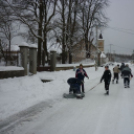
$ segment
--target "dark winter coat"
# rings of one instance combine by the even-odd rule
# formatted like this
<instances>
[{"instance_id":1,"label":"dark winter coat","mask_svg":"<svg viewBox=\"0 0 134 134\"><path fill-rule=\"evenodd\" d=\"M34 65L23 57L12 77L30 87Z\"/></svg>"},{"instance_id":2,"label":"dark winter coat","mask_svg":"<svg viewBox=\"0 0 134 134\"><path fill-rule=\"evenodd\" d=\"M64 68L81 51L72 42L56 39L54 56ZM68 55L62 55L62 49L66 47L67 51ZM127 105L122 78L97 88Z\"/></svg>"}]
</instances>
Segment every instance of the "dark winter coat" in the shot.
<instances>
[{"instance_id":1,"label":"dark winter coat","mask_svg":"<svg viewBox=\"0 0 134 134\"><path fill-rule=\"evenodd\" d=\"M126 67L123 63L120 68L121 71Z\"/></svg>"},{"instance_id":2,"label":"dark winter coat","mask_svg":"<svg viewBox=\"0 0 134 134\"><path fill-rule=\"evenodd\" d=\"M131 78L129 77L133 74L131 74L131 69L129 67L125 67L122 71L121 77L122 76L124 78Z\"/></svg>"},{"instance_id":3,"label":"dark winter coat","mask_svg":"<svg viewBox=\"0 0 134 134\"><path fill-rule=\"evenodd\" d=\"M78 78L78 79L83 81L85 76L88 77L87 73L86 72L84 69L77 69L76 72L76 78Z\"/></svg>"},{"instance_id":4,"label":"dark winter coat","mask_svg":"<svg viewBox=\"0 0 134 134\"><path fill-rule=\"evenodd\" d=\"M101 80L100 81L101 83L104 78L104 81L110 83L111 79L111 71L109 70L105 70L103 75L102 76Z\"/></svg>"}]
</instances>

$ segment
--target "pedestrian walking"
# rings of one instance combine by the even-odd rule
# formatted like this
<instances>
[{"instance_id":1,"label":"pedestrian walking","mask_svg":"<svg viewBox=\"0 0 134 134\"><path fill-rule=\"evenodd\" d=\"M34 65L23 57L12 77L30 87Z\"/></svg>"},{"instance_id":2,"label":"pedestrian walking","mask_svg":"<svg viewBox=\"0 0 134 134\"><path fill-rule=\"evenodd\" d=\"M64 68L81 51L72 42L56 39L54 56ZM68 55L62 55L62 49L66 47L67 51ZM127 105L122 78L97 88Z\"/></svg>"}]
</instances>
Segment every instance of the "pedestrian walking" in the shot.
<instances>
[{"instance_id":1,"label":"pedestrian walking","mask_svg":"<svg viewBox=\"0 0 134 134\"><path fill-rule=\"evenodd\" d=\"M84 68L83 70L83 66L84 65L80 64L78 69L76 71L75 77L79 79L80 81L81 79L82 85L82 92L85 93L84 84L84 79L86 76L89 80L89 78L85 70Z\"/></svg>"},{"instance_id":2,"label":"pedestrian walking","mask_svg":"<svg viewBox=\"0 0 134 134\"><path fill-rule=\"evenodd\" d=\"M100 82L102 82L103 79L104 81L105 84L104 84L106 92L105 94L109 95L109 87L111 79L111 71L109 70L109 66L105 66L105 70L101 78Z\"/></svg>"},{"instance_id":3,"label":"pedestrian walking","mask_svg":"<svg viewBox=\"0 0 134 134\"><path fill-rule=\"evenodd\" d=\"M119 69L119 65L118 65L114 67L113 70L113 74L114 74L112 82L114 85L114 81L116 78L116 84L117 84L119 79L119 75L118 75L120 71Z\"/></svg>"},{"instance_id":4,"label":"pedestrian walking","mask_svg":"<svg viewBox=\"0 0 134 134\"><path fill-rule=\"evenodd\" d=\"M130 88L130 80L133 76L131 72L131 69L130 69L128 64L126 64L126 65L122 71L121 77L122 76L124 84L124 88Z\"/></svg>"},{"instance_id":5,"label":"pedestrian walking","mask_svg":"<svg viewBox=\"0 0 134 134\"><path fill-rule=\"evenodd\" d=\"M119 68L121 72L123 72L121 71L125 68L125 64L123 62L120 68Z\"/></svg>"}]
</instances>

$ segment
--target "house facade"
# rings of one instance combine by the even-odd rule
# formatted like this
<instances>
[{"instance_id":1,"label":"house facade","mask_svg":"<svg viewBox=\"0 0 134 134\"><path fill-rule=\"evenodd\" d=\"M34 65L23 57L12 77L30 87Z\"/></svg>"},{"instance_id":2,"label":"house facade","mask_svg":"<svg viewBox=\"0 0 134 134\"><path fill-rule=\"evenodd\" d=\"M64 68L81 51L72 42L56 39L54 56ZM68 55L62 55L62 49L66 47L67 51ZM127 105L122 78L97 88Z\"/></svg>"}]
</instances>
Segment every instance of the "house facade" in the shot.
<instances>
[{"instance_id":1,"label":"house facade","mask_svg":"<svg viewBox=\"0 0 134 134\"><path fill-rule=\"evenodd\" d=\"M79 62L85 59L86 59L86 55L85 42L86 41L82 40L81 41L73 46L72 51L73 51L72 58L73 56L72 60L74 63L77 62ZM97 48L95 45L91 44L90 49L90 53L89 51L90 55L90 59L94 60L96 56ZM89 44L88 45L89 47Z\"/></svg>"},{"instance_id":2,"label":"house facade","mask_svg":"<svg viewBox=\"0 0 134 134\"><path fill-rule=\"evenodd\" d=\"M71 57L73 57L72 61L75 62L79 62L85 59L86 59L86 54L85 43L84 39L82 40L78 43L74 45L72 49L73 51L73 56ZM90 47L90 53L89 51L90 55L90 59L95 60L95 59L97 56L98 55L97 52L98 50L101 54L101 52L104 52L104 41L101 33L99 37L97 44L98 42L98 47L94 46L96 45L91 44ZM89 47L89 42L88 45Z\"/></svg>"}]
</instances>

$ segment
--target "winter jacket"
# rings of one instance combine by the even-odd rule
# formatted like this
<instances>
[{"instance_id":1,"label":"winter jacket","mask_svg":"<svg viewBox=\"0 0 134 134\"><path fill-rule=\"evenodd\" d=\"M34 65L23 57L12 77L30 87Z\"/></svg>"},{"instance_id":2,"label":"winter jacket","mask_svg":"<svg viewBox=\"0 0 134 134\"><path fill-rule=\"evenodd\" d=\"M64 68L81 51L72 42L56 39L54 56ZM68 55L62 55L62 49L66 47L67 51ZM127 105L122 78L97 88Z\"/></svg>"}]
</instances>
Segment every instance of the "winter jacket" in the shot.
<instances>
[{"instance_id":1,"label":"winter jacket","mask_svg":"<svg viewBox=\"0 0 134 134\"><path fill-rule=\"evenodd\" d=\"M78 78L78 79L83 81L85 76L88 77L87 73L86 72L84 69L77 69L76 72L76 78Z\"/></svg>"},{"instance_id":2,"label":"winter jacket","mask_svg":"<svg viewBox=\"0 0 134 134\"><path fill-rule=\"evenodd\" d=\"M122 76L124 78L131 78L129 77L133 74L131 74L131 69L129 67L125 67L122 71L121 77Z\"/></svg>"},{"instance_id":3,"label":"winter jacket","mask_svg":"<svg viewBox=\"0 0 134 134\"><path fill-rule=\"evenodd\" d=\"M109 70L105 70L100 81L101 83L104 78L104 81L110 83L111 79L111 71Z\"/></svg>"},{"instance_id":4,"label":"winter jacket","mask_svg":"<svg viewBox=\"0 0 134 134\"><path fill-rule=\"evenodd\" d=\"M121 71L126 67L123 63L120 68Z\"/></svg>"},{"instance_id":5,"label":"winter jacket","mask_svg":"<svg viewBox=\"0 0 134 134\"><path fill-rule=\"evenodd\" d=\"M119 73L120 71L118 66L117 66L113 68L113 72L115 73Z\"/></svg>"}]
</instances>

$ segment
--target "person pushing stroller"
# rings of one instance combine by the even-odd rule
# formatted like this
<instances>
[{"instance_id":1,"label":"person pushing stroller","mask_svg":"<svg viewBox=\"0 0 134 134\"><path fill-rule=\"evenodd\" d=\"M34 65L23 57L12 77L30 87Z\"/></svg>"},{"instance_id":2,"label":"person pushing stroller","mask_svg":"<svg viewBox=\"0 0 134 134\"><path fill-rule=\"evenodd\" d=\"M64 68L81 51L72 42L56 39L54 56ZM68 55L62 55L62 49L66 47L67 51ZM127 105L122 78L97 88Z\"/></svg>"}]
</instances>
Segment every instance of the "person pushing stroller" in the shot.
<instances>
[{"instance_id":1,"label":"person pushing stroller","mask_svg":"<svg viewBox=\"0 0 134 134\"><path fill-rule=\"evenodd\" d=\"M82 92L85 93L84 84L84 79L86 76L89 80L89 78L86 72L83 68L83 66L84 65L80 64L78 69L76 71L75 77L78 79L82 82Z\"/></svg>"}]
</instances>

